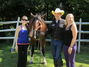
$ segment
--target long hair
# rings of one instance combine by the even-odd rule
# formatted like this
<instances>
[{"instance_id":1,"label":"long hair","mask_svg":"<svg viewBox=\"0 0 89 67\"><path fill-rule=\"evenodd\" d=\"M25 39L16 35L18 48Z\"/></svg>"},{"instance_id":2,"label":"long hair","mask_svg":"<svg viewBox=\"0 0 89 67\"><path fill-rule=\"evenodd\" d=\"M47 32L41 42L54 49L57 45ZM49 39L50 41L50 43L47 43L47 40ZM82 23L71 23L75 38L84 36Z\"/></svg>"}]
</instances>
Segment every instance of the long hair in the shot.
<instances>
[{"instance_id":1,"label":"long hair","mask_svg":"<svg viewBox=\"0 0 89 67\"><path fill-rule=\"evenodd\" d=\"M72 23L76 22L74 20L74 15L72 13L68 13L70 14L67 14L65 21L66 21L66 25L68 25L68 21L67 20L69 16L73 16L71 17L73 18Z\"/></svg>"}]
</instances>

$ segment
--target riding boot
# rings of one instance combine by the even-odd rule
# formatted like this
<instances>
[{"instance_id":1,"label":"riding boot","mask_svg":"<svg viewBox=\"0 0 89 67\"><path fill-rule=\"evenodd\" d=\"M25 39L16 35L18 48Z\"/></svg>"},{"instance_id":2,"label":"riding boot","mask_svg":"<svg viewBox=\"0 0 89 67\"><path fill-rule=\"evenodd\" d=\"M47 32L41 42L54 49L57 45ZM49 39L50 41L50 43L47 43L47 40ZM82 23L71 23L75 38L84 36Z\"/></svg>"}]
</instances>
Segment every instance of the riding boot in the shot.
<instances>
[{"instance_id":1,"label":"riding boot","mask_svg":"<svg viewBox=\"0 0 89 67\"><path fill-rule=\"evenodd\" d=\"M58 62L54 60L54 67L58 67Z\"/></svg>"},{"instance_id":2,"label":"riding boot","mask_svg":"<svg viewBox=\"0 0 89 67\"><path fill-rule=\"evenodd\" d=\"M63 61L61 61L61 65L63 66Z\"/></svg>"},{"instance_id":3,"label":"riding boot","mask_svg":"<svg viewBox=\"0 0 89 67\"><path fill-rule=\"evenodd\" d=\"M57 65L58 63L58 67L63 67L63 61L58 60Z\"/></svg>"}]
</instances>

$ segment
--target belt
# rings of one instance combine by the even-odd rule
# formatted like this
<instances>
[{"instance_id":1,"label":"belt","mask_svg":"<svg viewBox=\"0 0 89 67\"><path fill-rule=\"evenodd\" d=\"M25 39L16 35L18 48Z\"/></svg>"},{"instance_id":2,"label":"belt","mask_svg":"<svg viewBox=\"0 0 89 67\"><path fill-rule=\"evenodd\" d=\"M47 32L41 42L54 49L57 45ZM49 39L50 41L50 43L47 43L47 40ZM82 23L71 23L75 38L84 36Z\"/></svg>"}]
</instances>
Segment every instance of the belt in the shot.
<instances>
[{"instance_id":1,"label":"belt","mask_svg":"<svg viewBox=\"0 0 89 67\"><path fill-rule=\"evenodd\" d=\"M61 40L58 38L52 38L55 40Z\"/></svg>"}]
</instances>

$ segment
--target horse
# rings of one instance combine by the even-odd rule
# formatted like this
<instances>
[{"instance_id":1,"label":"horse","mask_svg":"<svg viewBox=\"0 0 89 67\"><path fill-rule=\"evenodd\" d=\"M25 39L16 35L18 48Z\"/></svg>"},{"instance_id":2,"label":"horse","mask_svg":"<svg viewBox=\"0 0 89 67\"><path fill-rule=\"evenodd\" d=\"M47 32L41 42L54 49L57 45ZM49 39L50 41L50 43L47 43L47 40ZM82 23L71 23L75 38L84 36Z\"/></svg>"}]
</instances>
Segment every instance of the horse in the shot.
<instances>
[{"instance_id":1,"label":"horse","mask_svg":"<svg viewBox=\"0 0 89 67\"><path fill-rule=\"evenodd\" d=\"M31 47L32 45L31 50L31 57L30 64L33 64L33 60L34 48L34 44L38 44L35 42L38 41L40 46L41 54L42 52L43 59L42 63L44 64L48 64L47 63L45 56L45 44L46 46L45 35L47 30L47 26L43 18L44 16L45 15L38 14L34 15L31 13L32 18L33 17L29 22L30 35L31 41Z\"/></svg>"}]
</instances>

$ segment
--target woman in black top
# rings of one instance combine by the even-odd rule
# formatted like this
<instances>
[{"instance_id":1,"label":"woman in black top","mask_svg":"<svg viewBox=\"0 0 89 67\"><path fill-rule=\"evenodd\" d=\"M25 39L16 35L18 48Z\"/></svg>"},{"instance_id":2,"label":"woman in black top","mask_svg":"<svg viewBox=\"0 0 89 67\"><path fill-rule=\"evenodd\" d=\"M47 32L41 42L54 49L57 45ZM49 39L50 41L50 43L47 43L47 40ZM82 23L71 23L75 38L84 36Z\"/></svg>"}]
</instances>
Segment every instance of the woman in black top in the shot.
<instances>
[{"instance_id":1,"label":"woman in black top","mask_svg":"<svg viewBox=\"0 0 89 67\"><path fill-rule=\"evenodd\" d=\"M74 17L73 14L68 14L66 17L66 26L64 36L64 45L65 43L64 48L64 53L66 62L66 66L69 67L75 67L75 61L76 47L76 43L77 33L77 29L76 25L74 21Z\"/></svg>"}]
</instances>

